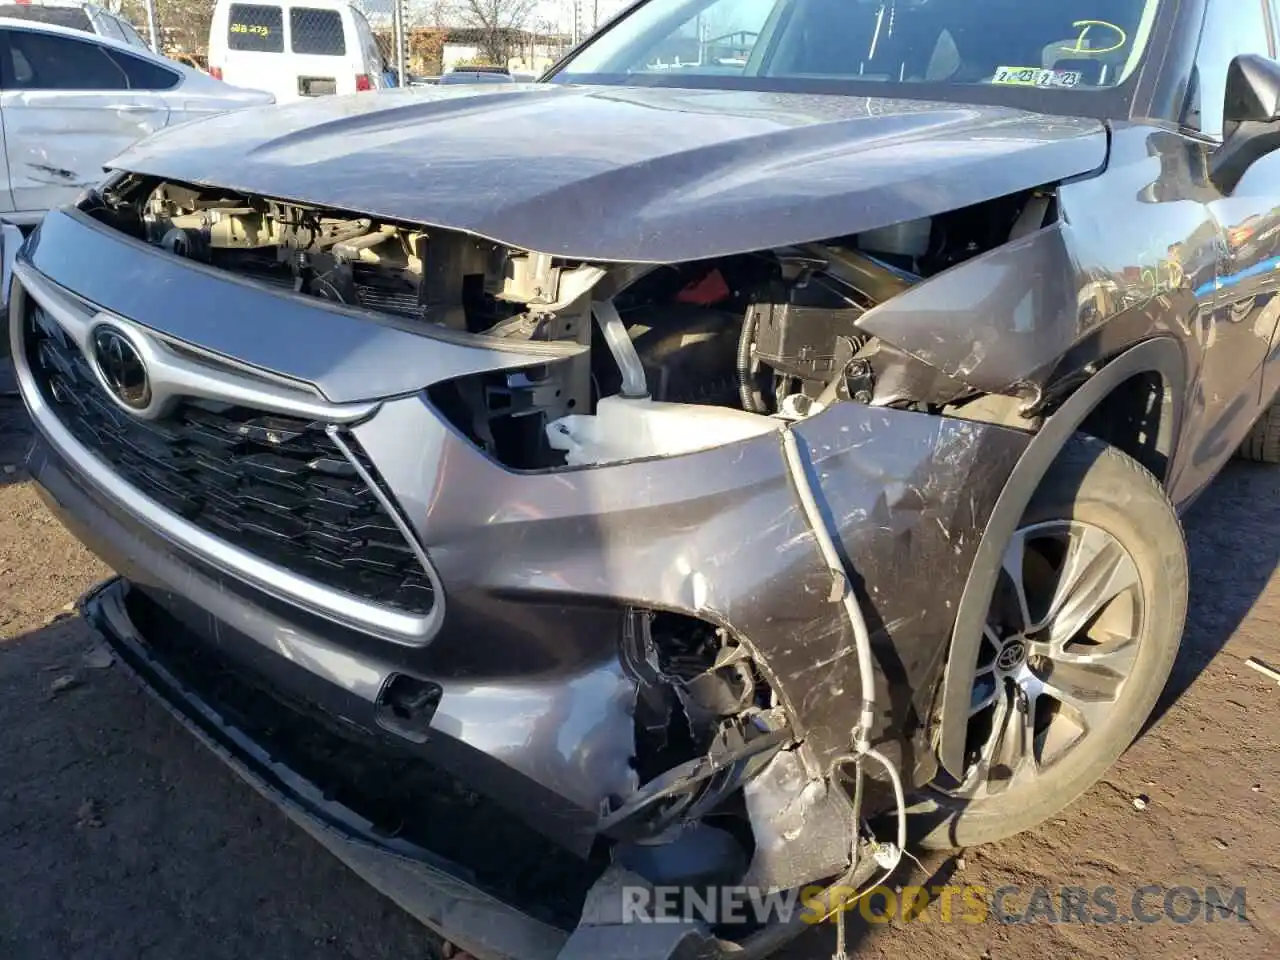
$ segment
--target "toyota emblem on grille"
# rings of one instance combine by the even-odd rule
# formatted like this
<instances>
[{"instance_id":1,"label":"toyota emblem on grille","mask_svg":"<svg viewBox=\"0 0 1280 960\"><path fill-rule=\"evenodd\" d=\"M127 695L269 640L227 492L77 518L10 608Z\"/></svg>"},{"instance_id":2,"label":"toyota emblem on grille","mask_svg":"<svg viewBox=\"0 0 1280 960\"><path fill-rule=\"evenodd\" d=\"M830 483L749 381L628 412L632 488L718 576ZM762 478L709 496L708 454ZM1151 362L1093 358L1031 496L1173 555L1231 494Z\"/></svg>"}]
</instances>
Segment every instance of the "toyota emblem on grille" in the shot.
<instances>
[{"instance_id":1,"label":"toyota emblem on grille","mask_svg":"<svg viewBox=\"0 0 1280 960\"><path fill-rule=\"evenodd\" d=\"M94 359L105 384L118 402L129 409L138 411L145 410L151 402L151 390L146 367L137 349L125 335L112 327L102 326L93 332L93 349Z\"/></svg>"}]
</instances>

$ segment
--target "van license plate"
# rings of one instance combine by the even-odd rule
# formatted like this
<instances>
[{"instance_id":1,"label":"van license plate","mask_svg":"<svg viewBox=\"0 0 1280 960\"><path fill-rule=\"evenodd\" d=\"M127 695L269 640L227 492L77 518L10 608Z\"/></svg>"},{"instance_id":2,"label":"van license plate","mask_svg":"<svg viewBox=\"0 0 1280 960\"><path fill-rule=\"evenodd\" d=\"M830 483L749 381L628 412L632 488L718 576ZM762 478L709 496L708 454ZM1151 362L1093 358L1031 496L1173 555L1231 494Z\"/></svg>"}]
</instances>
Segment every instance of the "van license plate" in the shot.
<instances>
[{"instance_id":1,"label":"van license plate","mask_svg":"<svg viewBox=\"0 0 1280 960\"><path fill-rule=\"evenodd\" d=\"M298 88L300 96L309 97L332 95L336 94L336 78L308 77L298 77Z\"/></svg>"}]
</instances>

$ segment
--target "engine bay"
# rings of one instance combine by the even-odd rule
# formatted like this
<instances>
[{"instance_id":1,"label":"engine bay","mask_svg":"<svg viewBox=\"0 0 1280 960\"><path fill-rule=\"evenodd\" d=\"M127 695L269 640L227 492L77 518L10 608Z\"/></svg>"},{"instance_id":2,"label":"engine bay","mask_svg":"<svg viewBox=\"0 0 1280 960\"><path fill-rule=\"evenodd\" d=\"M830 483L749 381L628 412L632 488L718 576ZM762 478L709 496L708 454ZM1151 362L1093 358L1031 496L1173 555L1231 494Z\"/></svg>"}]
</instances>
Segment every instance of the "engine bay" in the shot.
<instances>
[{"instance_id":1,"label":"engine bay","mask_svg":"<svg viewBox=\"0 0 1280 960\"><path fill-rule=\"evenodd\" d=\"M84 200L84 212L158 248L287 294L317 298L383 322L513 340L576 342L586 349L574 358L498 374L480 374L428 386L428 395L440 412L490 456L514 470L541 470L682 453L752 436L847 401L935 411L973 399L975 392L862 331L858 322L868 311L937 273L1001 244L1028 217L1037 228L1053 215L1053 197L1032 191L934 217L805 246L666 265L587 263L504 246L468 234L123 173Z\"/></svg>"}]
</instances>

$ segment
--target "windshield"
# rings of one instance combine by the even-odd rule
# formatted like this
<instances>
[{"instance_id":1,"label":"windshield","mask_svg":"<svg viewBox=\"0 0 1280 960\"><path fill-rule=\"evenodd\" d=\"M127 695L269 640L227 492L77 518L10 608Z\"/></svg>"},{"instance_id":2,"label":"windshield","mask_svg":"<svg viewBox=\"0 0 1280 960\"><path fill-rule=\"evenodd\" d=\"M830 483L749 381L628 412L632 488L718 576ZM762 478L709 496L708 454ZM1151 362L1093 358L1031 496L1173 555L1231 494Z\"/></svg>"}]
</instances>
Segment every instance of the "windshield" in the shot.
<instances>
[{"instance_id":1,"label":"windshield","mask_svg":"<svg viewBox=\"0 0 1280 960\"><path fill-rule=\"evenodd\" d=\"M786 87L786 81L820 80L865 83L1016 87L1077 92L1111 88L1124 83L1140 65L1160 0L1059 0L1041 5L1020 0L650 0L613 24L570 59L552 79L557 81L619 83L668 86L741 86Z\"/></svg>"}]
</instances>

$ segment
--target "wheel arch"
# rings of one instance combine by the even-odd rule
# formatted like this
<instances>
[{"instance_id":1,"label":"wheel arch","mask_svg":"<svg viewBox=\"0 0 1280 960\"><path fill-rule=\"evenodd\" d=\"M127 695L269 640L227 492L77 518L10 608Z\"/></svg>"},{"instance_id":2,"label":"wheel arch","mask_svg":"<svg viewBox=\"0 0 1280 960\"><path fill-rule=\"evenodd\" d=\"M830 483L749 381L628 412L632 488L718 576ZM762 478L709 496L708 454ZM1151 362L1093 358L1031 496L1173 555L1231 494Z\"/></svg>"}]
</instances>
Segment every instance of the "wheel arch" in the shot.
<instances>
[{"instance_id":1,"label":"wheel arch","mask_svg":"<svg viewBox=\"0 0 1280 960\"><path fill-rule=\"evenodd\" d=\"M1167 489L1180 429L1186 381L1184 356L1181 346L1172 338L1162 337L1142 342L1114 358L1080 386L1047 418L1017 463L998 498L981 539L957 608L943 679L936 741L939 764L957 779L963 775L965 737L968 715L970 667L976 659L990 599L997 583L1005 545L1014 533L1034 494L1067 442L1107 400L1139 376L1157 375L1162 385L1161 433L1170 437L1161 480Z\"/></svg>"}]
</instances>

